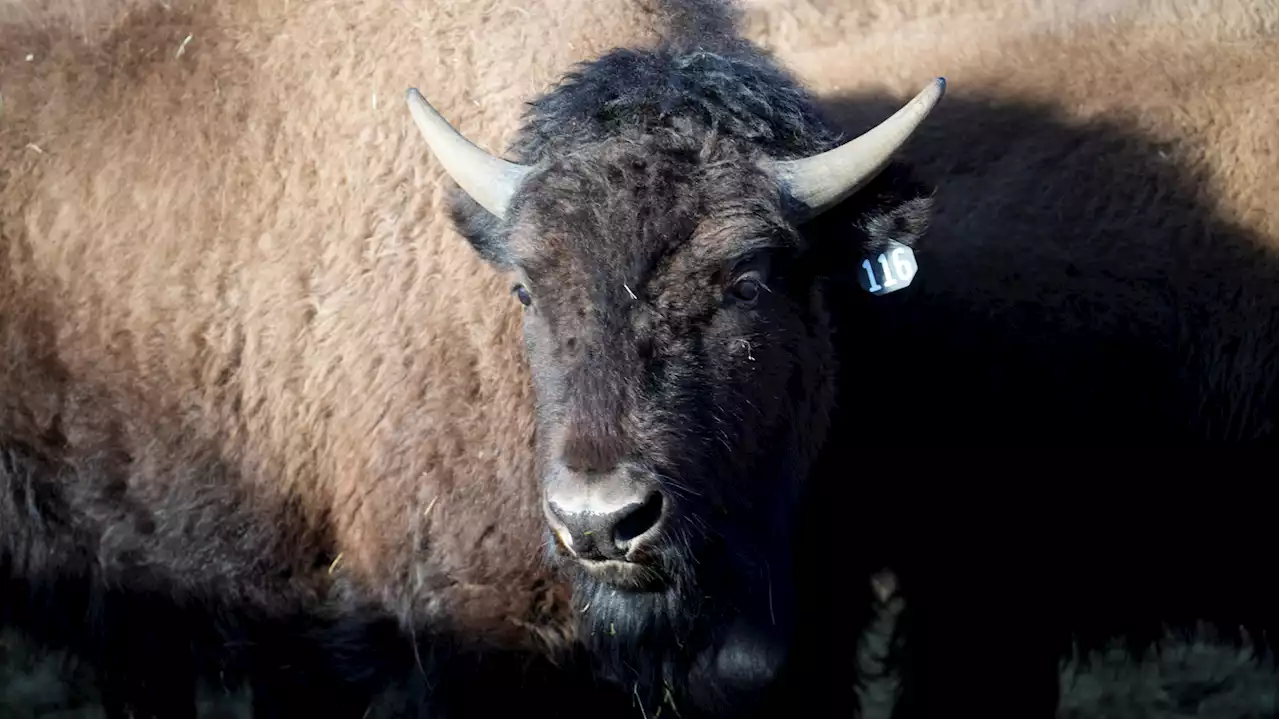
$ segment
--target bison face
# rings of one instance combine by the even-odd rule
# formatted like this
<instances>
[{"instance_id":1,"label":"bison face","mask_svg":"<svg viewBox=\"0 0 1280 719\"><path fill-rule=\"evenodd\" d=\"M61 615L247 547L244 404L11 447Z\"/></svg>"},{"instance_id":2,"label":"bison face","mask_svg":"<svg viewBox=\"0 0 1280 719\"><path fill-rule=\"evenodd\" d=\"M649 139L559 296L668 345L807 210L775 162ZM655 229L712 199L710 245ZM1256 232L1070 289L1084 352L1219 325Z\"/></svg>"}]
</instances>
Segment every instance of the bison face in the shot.
<instances>
[{"instance_id":1,"label":"bison face","mask_svg":"<svg viewBox=\"0 0 1280 719\"><path fill-rule=\"evenodd\" d=\"M775 184L746 159L719 155L716 147L689 146L673 135L607 142L557 162L530 178L515 207L505 249L513 271L513 293L524 308L526 341L537 396L545 514L559 555L581 568L584 579L624 592L669 592L703 585L700 573L729 571L763 581L767 556L786 556L789 510L822 433L830 393L831 344L819 284L807 268L800 238L782 216Z\"/></svg>"},{"instance_id":2,"label":"bison face","mask_svg":"<svg viewBox=\"0 0 1280 719\"><path fill-rule=\"evenodd\" d=\"M522 306L527 354L536 393L543 508L554 559L571 571L589 636L616 647L620 642L709 652L710 669L747 684L760 684L761 656L774 656L790 622L790 567L793 506L824 436L832 399L833 353L821 279L801 236L785 217L775 179L733 148L662 133L601 143L565 156L528 176L502 222L459 194L459 224L484 256L510 272L513 300Z\"/></svg>"},{"instance_id":3,"label":"bison face","mask_svg":"<svg viewBox=\"0 0 1280 719\"><path fill-rule=\"evenodd\" d=\"M756 143L686 121L628 126L537 126L525 144L535 164L519 165L489 155L462 138L413 90L408 101L418 127L462 189L454 206L455 223L482 256L511 275L511 292L524 310L524 333L537 403L537 441L544 511L552 557L572 575L586 640L616 676L650 695L669 686L684 687L699 707L749 701L779 667L794 619L791 574L796 501L824 443L834 403L835 364L826 285L834 265L829 244L852 247L851 233L870 239L862 208L885 203L875 190L851 197L879 174L891 154L941 96L941 80L875 131L831 150L787 161L767 156ZM814 246L796 227L817 220L813 237L825 236L834 216L847 236Z\"/></svg>"}]
</instances>

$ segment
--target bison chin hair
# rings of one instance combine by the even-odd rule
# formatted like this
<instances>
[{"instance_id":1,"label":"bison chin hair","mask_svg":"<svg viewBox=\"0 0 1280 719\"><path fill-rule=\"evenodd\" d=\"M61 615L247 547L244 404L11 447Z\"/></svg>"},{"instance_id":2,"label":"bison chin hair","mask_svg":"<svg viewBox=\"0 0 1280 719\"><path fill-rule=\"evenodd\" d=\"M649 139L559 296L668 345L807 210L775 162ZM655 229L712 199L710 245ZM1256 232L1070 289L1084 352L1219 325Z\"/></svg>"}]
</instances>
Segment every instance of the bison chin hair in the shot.
<instances>
[{"instance_id":1,"label":"bison chin hair","mask_svg":"<svg viewBox=\"0 0 1280 719\"><path fill-rule=\"evenodd\" d=\"M667 712L687 718L700 715L731 716L755 704L761 691L773 681L784 658L794 623L790 557L786 551L770 551L746 537L714 536L696 542L670 537L650 559L665 580L658 590L628 590L597 580L574 562L562 563L572 582L580 636L602 676L623 686L651 717L664 704Z\"/></svg>"}]
</instances>

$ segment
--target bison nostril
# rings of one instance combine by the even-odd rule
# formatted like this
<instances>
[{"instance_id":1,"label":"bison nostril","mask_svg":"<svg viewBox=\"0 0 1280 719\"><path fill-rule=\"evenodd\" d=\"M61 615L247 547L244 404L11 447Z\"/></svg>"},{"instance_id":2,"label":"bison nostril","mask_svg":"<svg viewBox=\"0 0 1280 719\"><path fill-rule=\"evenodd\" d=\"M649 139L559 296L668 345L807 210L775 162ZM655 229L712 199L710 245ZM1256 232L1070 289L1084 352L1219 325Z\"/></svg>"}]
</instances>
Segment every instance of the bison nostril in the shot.
<instances>
[{"instance_id":1,"label":"bison nostril","mask_svg":"<svg viewBox=\"0 0 1280 719\"><path fill-rule=\"evenodd\" d=\"M565 471L556 477L548 489L544 507L552 527L577 558L585 561L626 560L638 541L650 540L663 520L664 498L652 483L636 480L623 470L600 475L588 476Z\"/></svg>"},{"instance_id":2,"label":"bison nostril","mask_svg":"<svg viewBox=\"0 0 1280 719\"><path fill-rule=\"evenodd\" d=\"M664 500L661 493L655 491L650 493L645 502L616 523L613 540L621 548L626 546L634 539L657 525L661 518Z\"/></svg>"}]
</instances>

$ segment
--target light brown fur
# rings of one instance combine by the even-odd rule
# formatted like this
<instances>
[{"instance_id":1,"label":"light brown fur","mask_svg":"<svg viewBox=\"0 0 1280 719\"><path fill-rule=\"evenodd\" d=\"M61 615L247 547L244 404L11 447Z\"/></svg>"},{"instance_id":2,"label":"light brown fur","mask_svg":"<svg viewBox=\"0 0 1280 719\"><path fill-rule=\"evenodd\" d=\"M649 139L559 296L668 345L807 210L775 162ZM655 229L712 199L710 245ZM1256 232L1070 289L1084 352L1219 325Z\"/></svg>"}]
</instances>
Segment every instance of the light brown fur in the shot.
<instances>
[{"instance_id":1,"label":"light brown fur","mask_svg":"<svg viewBox=\"0 0 1280 719\"><path fill-rule=\"evenodd\" d=\"M531 595L509 589L537 581L542 525L529 476L532 427L516 312L503 284L448 228L442 212L443 181L402 107L405 87L420 86L478 140L496 144L517 119L521 101L549 83L559 69L633 37L620 31L641 21L631 3L559 3L549 14L496 3L233 3L105 7L27 8L10 7L0 19L0 59L2 200L5 360L17 366L0 379L41 431L59 414L72 438L124 424L122 441L136 458L158 450L152 438L179 431L206 441L264 497L301 497L313 522L332 513L337 572L382 595L375 598L422 620L440 603L484 621L533 616L546 608L515 605ZM481 500L506 521L488 526L469 521ZM137 466L130 492L164 480ZM48 357L31 356L33 341L46 342ZM95 412L83 413L84 394L94 396Z\"/></svg>"}]
</instances>

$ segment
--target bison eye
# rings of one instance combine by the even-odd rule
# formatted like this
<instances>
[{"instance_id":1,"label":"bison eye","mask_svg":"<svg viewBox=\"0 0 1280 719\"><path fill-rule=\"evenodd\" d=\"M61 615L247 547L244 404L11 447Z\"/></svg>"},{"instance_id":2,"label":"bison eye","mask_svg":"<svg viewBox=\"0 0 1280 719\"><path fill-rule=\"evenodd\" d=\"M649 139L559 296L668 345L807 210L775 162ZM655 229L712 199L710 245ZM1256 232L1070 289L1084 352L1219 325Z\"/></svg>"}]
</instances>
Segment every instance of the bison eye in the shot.
<instances>
[{"instance_id":1,"label":"bison eye","mask_svg":"<svg viewBox=\"0 0 1280 719\"><path fill-rule=\"evenodd\" d=\"M521 284L515 284L512 288L512 292L522 304L526 307L530 306L533 299L525 286Z\"/></svg>"},{"instance_id":2,"label":"bison eye","mask_svg":"<svg viewBox=\"0 0 1280 719\"><path fill-rule=\"evenodd\" d=\"M752 303L756 301L763 286L759 279L754 273L741 276L737 279L731 289L731 294L734 299L743 303Z\"/></svg>"}]
</instances>

